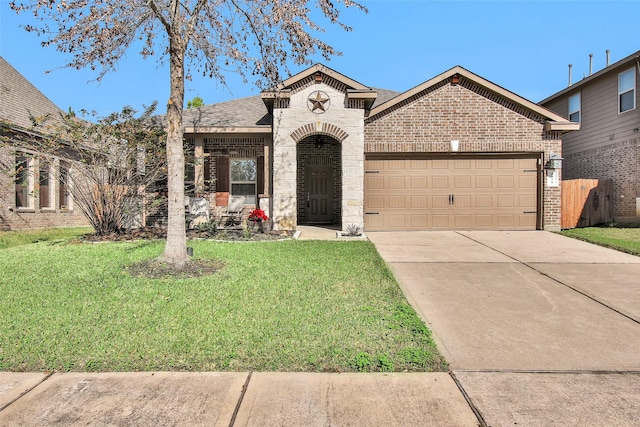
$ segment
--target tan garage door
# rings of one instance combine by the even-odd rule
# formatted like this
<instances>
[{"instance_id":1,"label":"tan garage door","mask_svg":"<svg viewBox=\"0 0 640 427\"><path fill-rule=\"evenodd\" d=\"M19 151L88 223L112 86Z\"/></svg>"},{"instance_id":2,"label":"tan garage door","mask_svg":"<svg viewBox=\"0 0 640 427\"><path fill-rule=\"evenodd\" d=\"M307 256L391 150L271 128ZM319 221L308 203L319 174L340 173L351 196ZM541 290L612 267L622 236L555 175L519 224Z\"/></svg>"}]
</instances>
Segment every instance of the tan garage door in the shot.
<instances>
[{"instance_id":1,"label":"tan garage door","mask_svg":"<svg viewBox=\"0 0 640 427\"><path fill-rule=\"evenodd\" d=\"M400 230L536 230L538 214L538 175L536 158L498 158L477 157L473 158L407 159L390 158L386 159L368 159L365 163L365 231Z\"/></svg>"}]
</instances>

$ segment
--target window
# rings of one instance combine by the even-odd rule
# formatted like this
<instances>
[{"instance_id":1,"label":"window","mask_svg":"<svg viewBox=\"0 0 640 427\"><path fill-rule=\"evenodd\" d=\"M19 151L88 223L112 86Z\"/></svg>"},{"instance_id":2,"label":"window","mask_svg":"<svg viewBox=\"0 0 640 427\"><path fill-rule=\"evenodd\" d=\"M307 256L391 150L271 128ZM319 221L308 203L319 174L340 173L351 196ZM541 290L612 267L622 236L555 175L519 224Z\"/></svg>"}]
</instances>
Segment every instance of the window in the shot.
<instances>
[{"instance_id":1,"label":"window","mask_svg":"<svg viewBox=\"0 0 640 427\"><path fill-rule=\"evenodd\" d=\"M618 75L618 87L619 113L620 113L635 109L636 96L635 95L635 68L632 68Z\"/></svg>"},{"instance_id":2,"label":"window","mask_svg":"<svg viewBox=\"0 0 640 427\"><path fill-rule=\"evenodd\" d=\"M51 172L51 165L46 163L43 164L41 163L39 171L39 205L40 209L49 209L53 208L53 202L54 198L52 193L53 187L51 180L52 175Z\"/></svg>"},{"instance_id":3,"label":"window","mask_svg":"<svg viewBox=\"0 0 640 427\"><path fill-rule=\"evenodd\" d=\"M254 159L231 159L230 165L231 185L231 195L238 196L246 196L245 204L256 204L257 161Z\"/></svg>"},{"instance_id":4,"label":"window","mask_svg":"<svg viewBox=\"0 0 640 427\"><path fill-rule=\"evenodd\" d=\"M33 159L22 156L16 157L15 176L15 200L16 208L31 209L34 207L34 198L33 194L34 190Z\"/></svg>"},{"instance_id":5,"label":"window","mask_svg":"<svg viewBox=\"0 0 640 427\"><path fill-rule=\"evenodd\" d=\"M69 189L70 182L69 181L69 168L66 164L60 163L59 170L59 179L58 188L59 192L58 199L58 208L61 210L70 210L71 208L70 204Z\"/></svg>"},{"instance_id":6,"label":"window","mask_svg":"<svg viewBox=\"0 0 640 427\"><path fill-rule=\"evenodd\" d=\"M569 112L568 110L569 120L572 122L580 123L581 117L580 118L581 112L581 93L576 93L578 94L572 95L569 99Z\"/></svg>"}]
</instances>

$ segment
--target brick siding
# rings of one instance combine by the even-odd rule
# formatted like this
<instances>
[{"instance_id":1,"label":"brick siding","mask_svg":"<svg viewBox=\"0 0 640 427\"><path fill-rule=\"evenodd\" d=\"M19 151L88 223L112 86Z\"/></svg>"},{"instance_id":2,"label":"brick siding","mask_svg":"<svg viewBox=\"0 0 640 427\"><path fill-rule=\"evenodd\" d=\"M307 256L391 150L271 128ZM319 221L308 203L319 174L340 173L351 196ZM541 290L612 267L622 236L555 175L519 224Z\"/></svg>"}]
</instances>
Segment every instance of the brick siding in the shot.
<instances>
[{"instance_id":1,"label":"brick siding","mask_svg":"<svg viewBox=\"0 0 640 427\"><path fill-rule=\"evenodd\" d=\"M544 117L463 78L458 85L445 81L415 95L394 108L365 119L365 153L449 153L452 140L459 140L459 153L531 153L534 157L544 153L545 161L552 153L561 155L561 134L557 132L544 132ZM560 187L547 187L543 178L543 229L560 229Z\"/></svg>"},{"instance_id":2,"label":"brick siding","mask_svg":"<svg viewBox=\"0 0 640 427\"><path fill-rule=\"evenodd\" d=\"M563 169L564 179L588 178L593 179L613 179L613 213L615 219L622 220L636 217L636 198L640 196L640 138L634 138L624 141L565 156Z\"/></svg>"},{"instance_id":3,"label":"brick siding","mask_svg":"<svg viewBox=\"0 0 640 427\"><path fill-rule=\"evenodd\" d=\"M15 168L15 156L5 149L0 149L0 231L49 228L58 227L71 227L88 226L89 222L79 209L65 210L57 209L59 196L58 191L53 191L52 205L56 209L40 209L37 197L33 198L33 208L27 209L17 209L15 199L15 186L13 175Z\"/></svg>"}]
</instances>

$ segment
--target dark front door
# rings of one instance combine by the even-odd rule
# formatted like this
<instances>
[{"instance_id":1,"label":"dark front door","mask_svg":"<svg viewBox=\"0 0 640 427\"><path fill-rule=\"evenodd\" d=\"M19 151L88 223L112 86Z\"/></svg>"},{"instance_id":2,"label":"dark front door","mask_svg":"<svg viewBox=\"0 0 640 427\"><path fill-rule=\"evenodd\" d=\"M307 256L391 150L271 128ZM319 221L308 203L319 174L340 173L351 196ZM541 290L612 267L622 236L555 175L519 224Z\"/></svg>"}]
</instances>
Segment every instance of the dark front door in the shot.
<instances>
[{"instance_id":1,"label":"dark front door","mask_svg":"<svg viewBox=\"0 0 640 427\"><path fill-rule=\"evenodd\" d=\"M306 187L307 191L306 195L307 223L331 223L333 218L333 182L332 167L324 165L320 166L312 165L307 165Z\"/></svg>"}]
</instances>

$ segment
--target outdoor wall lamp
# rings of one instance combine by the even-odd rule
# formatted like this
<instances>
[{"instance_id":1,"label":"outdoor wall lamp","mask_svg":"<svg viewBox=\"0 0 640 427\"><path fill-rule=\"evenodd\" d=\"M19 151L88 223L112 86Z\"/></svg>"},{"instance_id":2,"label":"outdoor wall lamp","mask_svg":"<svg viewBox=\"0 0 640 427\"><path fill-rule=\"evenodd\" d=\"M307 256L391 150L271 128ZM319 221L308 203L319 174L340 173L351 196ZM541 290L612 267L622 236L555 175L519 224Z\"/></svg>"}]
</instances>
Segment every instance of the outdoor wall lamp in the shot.
<instances>
[{"instance_id":1,"label":"outdoor wall lamp","mask_svg":"<svg viewBox=\"0 0 640 427\"><path fill-rule=\"evenodd\" d=\"M553 170L557 170L562 168L562 166L563 158L560 156L556 154L551 154L548 160L545 165L545 169Z\"/></svg>"}]
</instances>

